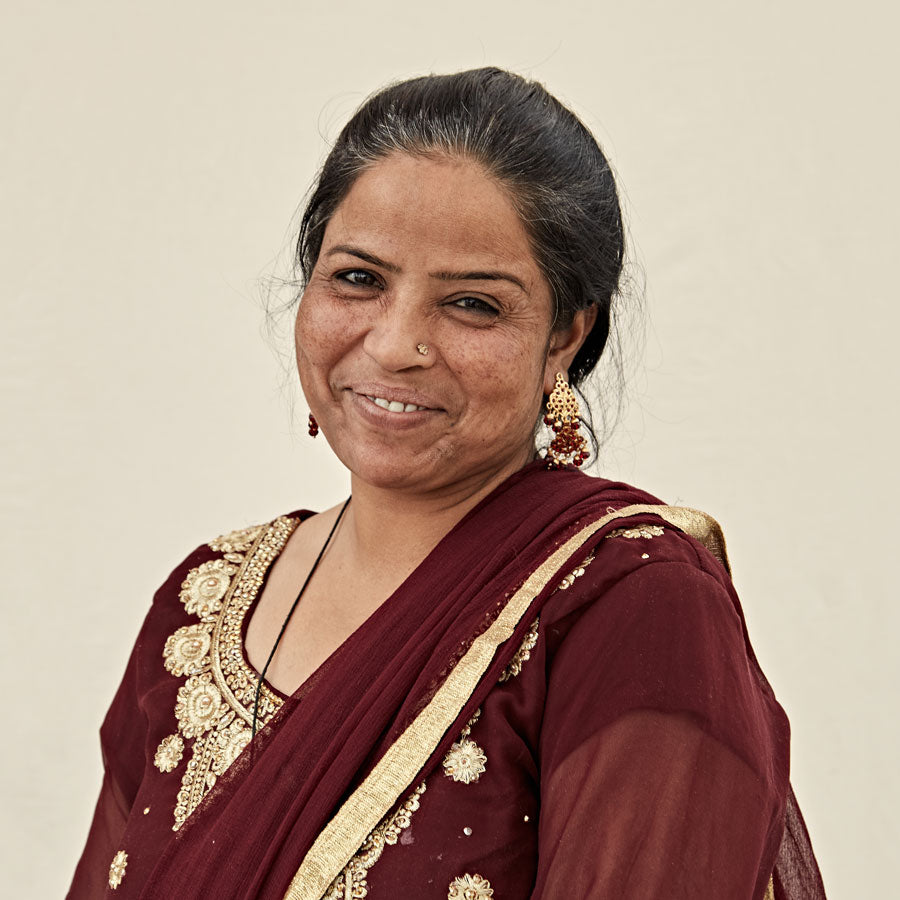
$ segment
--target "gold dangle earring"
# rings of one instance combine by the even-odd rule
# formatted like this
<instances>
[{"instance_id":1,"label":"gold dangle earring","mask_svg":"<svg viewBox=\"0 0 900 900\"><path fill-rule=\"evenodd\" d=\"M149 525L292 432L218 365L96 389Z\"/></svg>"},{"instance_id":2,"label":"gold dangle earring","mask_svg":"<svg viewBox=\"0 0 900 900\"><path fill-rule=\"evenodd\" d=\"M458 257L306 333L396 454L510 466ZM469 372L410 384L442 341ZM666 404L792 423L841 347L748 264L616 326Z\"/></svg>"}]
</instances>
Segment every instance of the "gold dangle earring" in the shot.
<instances>
[{"instance_id":1,"label":"gold dangle earring","mask_svg":"<svg viewBox=\"0 0 900 900\"><path fill-rule=\"evenodd\" d=\"M557 373L555 386L547 401L547 411L543 421L554 433L554 437L546 454L545 458L548 469L559 468L569 464L579 467L588 457L586 441L580 430L579 408L576 396L562 373Z\"/></svg>"},{"instance_id":2,"label":"gold dangle earring","mask_svg":"<svg viewBox=\"0 0 900 900\"><path fill-rule=\"evenodd\" d=\"M312 413L310 413L308 419L308 431L310 436L314 438L316 437L319 431L319 427L317 422Z\"/></svg>"}]
</instances>

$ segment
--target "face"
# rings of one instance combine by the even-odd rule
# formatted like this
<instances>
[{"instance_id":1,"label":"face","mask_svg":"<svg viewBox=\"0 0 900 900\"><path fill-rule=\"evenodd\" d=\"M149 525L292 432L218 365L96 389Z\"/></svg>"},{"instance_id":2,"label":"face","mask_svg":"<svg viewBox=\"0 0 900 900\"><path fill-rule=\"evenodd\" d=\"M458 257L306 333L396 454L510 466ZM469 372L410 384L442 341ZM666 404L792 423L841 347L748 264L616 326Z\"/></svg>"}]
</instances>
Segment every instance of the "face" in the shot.
<instances>
[{"instance_id":1,"label":"face","mask_svg":"<svg viewBox=\"0 0 900 900\"><path fill-rule=\"evenodd\" d=\"M404 491L435 492L503 479L533 457L533 432L544 394L551 390L556 372L566 370L585 331L581 313L571 331L551 334L552 293L531 252L528 236L505 189L471 161L397 154L376 163L358 178L328 223L319 256L300 304L296 325L298 371L309 406L334 451L355 476L370 484Z\"/></svg>"}]
</instances>

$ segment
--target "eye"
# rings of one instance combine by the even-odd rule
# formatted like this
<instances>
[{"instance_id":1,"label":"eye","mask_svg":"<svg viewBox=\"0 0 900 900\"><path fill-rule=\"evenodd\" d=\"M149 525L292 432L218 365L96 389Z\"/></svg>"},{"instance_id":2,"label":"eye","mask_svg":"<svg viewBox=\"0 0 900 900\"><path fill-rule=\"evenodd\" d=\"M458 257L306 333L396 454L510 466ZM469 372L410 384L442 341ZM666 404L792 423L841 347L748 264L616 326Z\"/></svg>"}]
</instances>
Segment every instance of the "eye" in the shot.
<instances>
[{"instance_id":1,"label":"eye","mask_svg":"<svg viewBox=\"0 0 900 900\"><path fill-rule=\"evenodd\" d=\"M499 315L497 308L487 301L481 298L472 296L466 296L453 301L453 305L461 309L468 310L486 317Z\"/></svg>"},{"instance_id":2,"label":"eye","mask_svg":"<svg viewBox=\"0 0 900 900\"><path fill-rule=\"evenodd\" d=\"M371 273L365 270L357 270L342 271L336 275L337 279L351 285L361 287L376 287L379 283L377 277Z\"/></svg>"}]
</instances>

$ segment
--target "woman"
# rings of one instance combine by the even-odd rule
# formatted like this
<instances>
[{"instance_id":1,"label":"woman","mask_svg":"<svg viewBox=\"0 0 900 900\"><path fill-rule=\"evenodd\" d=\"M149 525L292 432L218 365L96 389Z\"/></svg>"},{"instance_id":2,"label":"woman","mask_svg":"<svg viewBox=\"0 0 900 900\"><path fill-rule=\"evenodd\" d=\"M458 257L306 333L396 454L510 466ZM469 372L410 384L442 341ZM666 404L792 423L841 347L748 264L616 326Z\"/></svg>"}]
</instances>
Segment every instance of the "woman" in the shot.
<instances>
[{"instance_id":1,"label":"woman","mask_svg":"<svg viewBox=\"0 0 900 900\"><path fill-rule=\"evenodd\" d=\"M586 453L573 393L603 353L622 265L623 231L615 185L606 160L583 125L540 86L500 70L484 69L396 84L368 100L343 130L323 169L302 219L297 251L304 289L296 320L297 359L313 437L320 429L352 475L352 500L322 514L301 511L214 540L190 554L157 593L102 731L105 777L92 828L69 897L343 898L820 897L824 892L788 782L788 725L751 651L716 523L699 513L665 507L645 492L578 472ZM534 449L542 416L554 432L549 449Z\"/></svg>"}]
</instances>

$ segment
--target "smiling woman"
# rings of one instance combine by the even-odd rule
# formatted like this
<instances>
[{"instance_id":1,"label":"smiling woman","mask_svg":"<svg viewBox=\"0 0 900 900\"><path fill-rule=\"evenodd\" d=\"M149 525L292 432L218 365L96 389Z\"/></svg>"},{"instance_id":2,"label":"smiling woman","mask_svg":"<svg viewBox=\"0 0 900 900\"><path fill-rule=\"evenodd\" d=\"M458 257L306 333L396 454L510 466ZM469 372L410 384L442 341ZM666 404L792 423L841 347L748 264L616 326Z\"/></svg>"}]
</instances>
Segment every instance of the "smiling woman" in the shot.
<instances>
[{"instance_id":1,"label":"smiling woman","mask_svg":"<svg viewBox=\"0 0 900 900\"><path fill-rule=\"evenodd\" d=\"M788 723L752 654L717 525L703 513L666 506L640 489L583 474L575 385L591 372L605 347L624 253L622 221L610 166L584 125L539 85L495 68L405 81L371 97L344 128L320 175L303 218L296 254L303 285L295 331L299 378L311 411L311 435L321 432L351 474L352 499L322 514L302 510L216 538L191 553L157 593L102 731L106 773L92 828L69 895L157 898L542 898L817 898L825 895L788 779ZM543 416L556 438L541 454L534 439Z\"/></svg>"},{"instance_id":2,"label":"smiling woman","mask_svg":"<svg viewBox=\"0 0 900 900\"><path fill-rule=\"evenodd\" d=\"M359 176L325 229L320 255L305 290L297 319L297 357L303 390L313 414L339 458L355 476L367 484L424 495L477 490L520 470L534 455L534 431L544 397L551 392L556 371L566 371L596 311L579 310L567 329L552 330L553 308L551 290L531 251L529 237L509 195L478 163L445 156L428 157L394 153ZM425 357L417 349L421 342L431 350Z\"/></svg>"}]
</instances>

